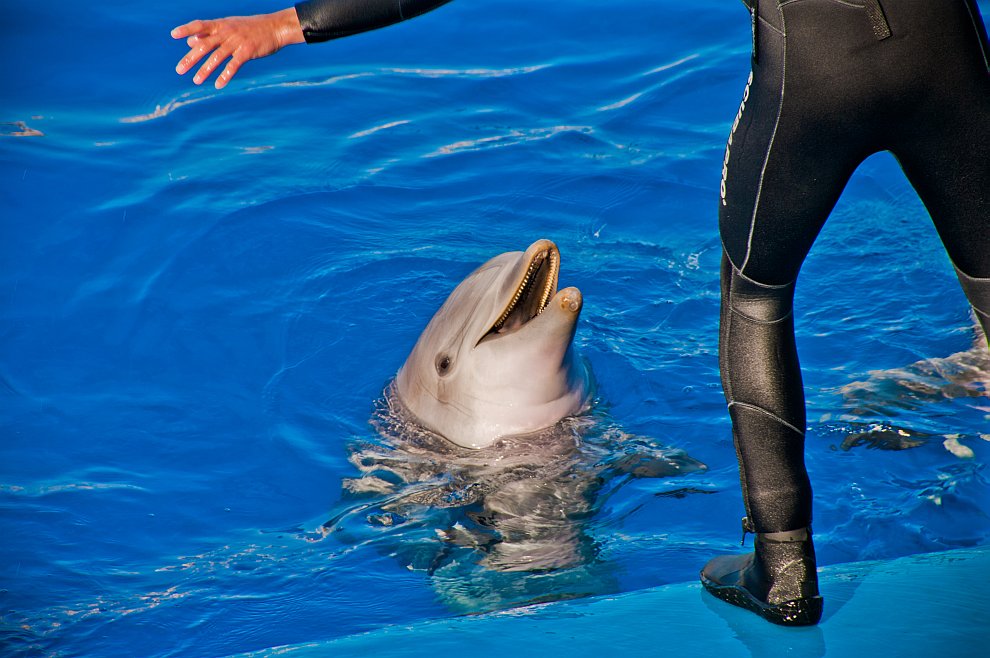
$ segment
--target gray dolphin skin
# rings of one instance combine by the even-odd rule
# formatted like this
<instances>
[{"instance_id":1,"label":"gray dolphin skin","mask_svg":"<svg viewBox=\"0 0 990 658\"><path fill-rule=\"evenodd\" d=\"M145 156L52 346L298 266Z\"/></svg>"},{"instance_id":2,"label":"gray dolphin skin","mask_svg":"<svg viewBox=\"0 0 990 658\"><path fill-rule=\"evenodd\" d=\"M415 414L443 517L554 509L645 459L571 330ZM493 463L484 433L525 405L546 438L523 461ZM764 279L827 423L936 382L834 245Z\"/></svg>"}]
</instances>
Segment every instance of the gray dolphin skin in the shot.
<instances>
[{"instance_id":1,"label":"gray dolphin skin","mask_svg":"<svg viewBox=\"0 0 990 658\"><path fill-rule=\"evenodd\" d=\"M588 409L592 395L591 375L584 361L576 355L572 343L583 302L579 289L570 287L557 291L561 255L552 240L540 239L523 251L499 254L478 268L456 287L426 327L396 377L394 391L402 405L426 428L463 447L481 449L502 437L535 432Z\"/></svg>"}]
</instances>

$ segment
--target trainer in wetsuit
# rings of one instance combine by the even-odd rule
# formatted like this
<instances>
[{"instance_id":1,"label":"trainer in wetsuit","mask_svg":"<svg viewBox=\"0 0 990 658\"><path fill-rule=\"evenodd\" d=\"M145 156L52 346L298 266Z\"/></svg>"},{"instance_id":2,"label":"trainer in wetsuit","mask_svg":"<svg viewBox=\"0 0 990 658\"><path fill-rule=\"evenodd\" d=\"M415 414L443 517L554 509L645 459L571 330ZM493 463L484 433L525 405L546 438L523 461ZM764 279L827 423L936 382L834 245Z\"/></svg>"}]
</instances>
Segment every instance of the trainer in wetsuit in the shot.
<instances>
[{"instance_id":1,"label":"trainer in wetsuit","mask_svg":"<svg viewBox=\"0 0 990 658\"><path fill-rule=\"evenodd\" d=\"M732 422L746 512L744 531L756 533L754 554L715 558L702 569L702 584L718 597L751 610L778 624L817 624L822 612L811 533L812 491L804 463L805 403L793 329L792 303L795 279L813 242L855 168L874 152L891 150L928 209L982 327L990 336L990 79L986 31L974 0L745 0L754 17L752 73L725 151L719 215L723 246L720 339L720 368ZM173 31L174 38L188 38L191 50L176 67L183 74L212 51L194 79L200 84L227 58L232 59L216 82L222 88L246 60L271 54L287 44L330 39L379 27L426 12L448 0L316 0L270 15L192 22Z\"/></svg>"},{"instance_id":2,"label":"trainer in wetsuit","mask_svg":"<svg viewBox=\"0 0 990 658\"><path fill-rule=\"evenodd\" d=\"M752 72L726 148L719 213L723 251L721 284L720 369L732 423L746 512L743 532L756 532L755 554L712 559L701 572L702 583L716 596L783 625L817 624L822 612L811 533L812 491L804 463L805 403L794 334L792 308L795 279L812 244L854 170L865 158L879 151L892 152L928 210L984 331L990 336L990 79L986 30L973 0L748 0L755 17Z\"/></svg>"}]
</instances>

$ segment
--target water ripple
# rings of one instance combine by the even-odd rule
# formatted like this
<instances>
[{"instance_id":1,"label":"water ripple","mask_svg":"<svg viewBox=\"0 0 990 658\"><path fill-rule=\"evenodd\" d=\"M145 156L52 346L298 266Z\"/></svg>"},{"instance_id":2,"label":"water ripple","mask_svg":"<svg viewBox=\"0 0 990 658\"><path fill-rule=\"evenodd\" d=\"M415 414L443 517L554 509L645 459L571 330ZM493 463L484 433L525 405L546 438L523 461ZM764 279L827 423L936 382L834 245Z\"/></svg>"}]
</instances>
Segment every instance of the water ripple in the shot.
<instances>
[{"instance_id":1,"label":"water ripple","mask_svg":"<svg viewBox=\"0 0 990 658\"><path fill-rule=\"evenodd\" d=\"M458 141L441 147L434 151L423 156L427 158L467 151L478 151L515 145L521 143L545 140L562 133L573 133L589 135L594 132L592 126L565 125L546 128L513 129L506 133L469 140Z\"/></svg>"},{"instance_id":2,"label":"water ripple","mask_svg":"<svg viewBox=\"0 0 990 658\"><path fill-rule=\"evenodd\" d=\"M393 121L364 130L355 133L349 136L350 139L362 138L383 130L410 123L410 120L396 120L398 121Z\"/></svg>"},{"instance_id":3,"label":"water ripple","mask_svg":"<svg viewBox=\"0 0 990 658\"><path fill-rule=\"evenodd\" d=\"M30 127L23 121L15 121L0 123L0 136L24 137L39 136L45 135L42 131Z\"/></svg>"},{"instance_id":4,"label":"water ripple","mask_svg":"<svg viewBox=\"0 0 990 658\"><path fill-rule=\"evenodd\" d=\"M498 69L477 68L461 69L400 68L387 68L382 70L392 73L430 78L450 77L465 78L496 78L528 74L548 67L548 64L536 65Z\"/></svg>"},{"instance_id":5,"label":"water ripple","mask_svg":"<svg viewBox=\"0 0 990 658\"><path fill-rule=\"evenodd\" d=\"M529 66L494 69L474 68L468 69L384 68L374 72L370 71L337 75L317 80L293 80L249 85L234 94L243 94L272 89L305 88L324 87L351 80L389 74L427 78L500 78L527 74L546 68L550 65L533 65ZM162 118L188 105L230 94L198 90L186 92L162 105L158 104L152 112L119 118L120 123L139 123ZM23 132L1 133L15 135L32 134L43 134L28 128L22 121L11 124L0 124L13 126Z\"/></svg>"}]
</instances>

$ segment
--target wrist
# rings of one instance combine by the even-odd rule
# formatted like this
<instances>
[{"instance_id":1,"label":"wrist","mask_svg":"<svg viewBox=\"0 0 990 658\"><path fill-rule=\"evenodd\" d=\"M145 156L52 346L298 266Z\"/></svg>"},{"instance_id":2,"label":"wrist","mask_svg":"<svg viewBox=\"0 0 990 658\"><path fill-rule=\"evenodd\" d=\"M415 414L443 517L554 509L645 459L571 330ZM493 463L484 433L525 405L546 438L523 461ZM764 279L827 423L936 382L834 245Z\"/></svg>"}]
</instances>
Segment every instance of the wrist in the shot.
<instances>
[{"instance_id":1,"label":"wrist","mask_svg":"<svg viewBox=\"0 0 990 658\"><path fill-rule=\"evenodd\" d=\"M273 21L275 38L279 48L289 45L301 43L305 41L304 35L296 12L295 7L290 7L274 13L270 15Z\"/></svg>"}]
</instances>

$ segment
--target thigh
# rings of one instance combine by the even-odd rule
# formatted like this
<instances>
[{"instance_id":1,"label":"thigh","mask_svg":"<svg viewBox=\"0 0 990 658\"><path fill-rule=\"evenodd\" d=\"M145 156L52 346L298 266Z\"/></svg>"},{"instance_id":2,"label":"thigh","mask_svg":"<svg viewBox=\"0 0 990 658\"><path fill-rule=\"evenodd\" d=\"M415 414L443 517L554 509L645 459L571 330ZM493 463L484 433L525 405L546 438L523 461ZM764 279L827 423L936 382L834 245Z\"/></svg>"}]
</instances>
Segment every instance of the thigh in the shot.
<instances>
[{"instance_id":1,"label":"thigh","mask_svg":"<svg viewBox=\"0 0 990 658\"><path fill-rule=\"evenodd\" d=\"M896 154L906 174L928 210L952 262L964 273L972 277L990 278L990 133L990 111L982 115L983 126L972 125L972 131L968 136L958 135L959 139L936 140Z\"/></svg>"},{"instance_id":2,"label":"thigh","mask_svg":"<svg viewBox=\"0 0 990 658\"><path fill-rule=\"evenodd\" d=\"M757 54L752 74L728 142L724 164L719 221L724 250L734 267L748 278L763 284L781 285L793 282L810 248L856 166L870 152L858 128L850 124L847 109L836 104L841 92L807 82L824 77L807 52L817 48L810 38L785 38L783 12L777 23L761 20L758 24Z\"/></svg>"},{"instance_id":3,"label":"thigh","mask_svg":"<svg viewBox=\"0 0 990 658\"><path fill-rule=\"evenodd\" d=\"M988 71L986 37L978 12L970 2L951 2L940 8L947 14L939 22L945 33L936 35L937 43L930 44L922 72L928 73L927 94L915 94L908 119L899 128L900 137L892 149L929 212L951 259L958 268L971 277L990 278L990 75Z\"/></svg>"}]
</instances>

